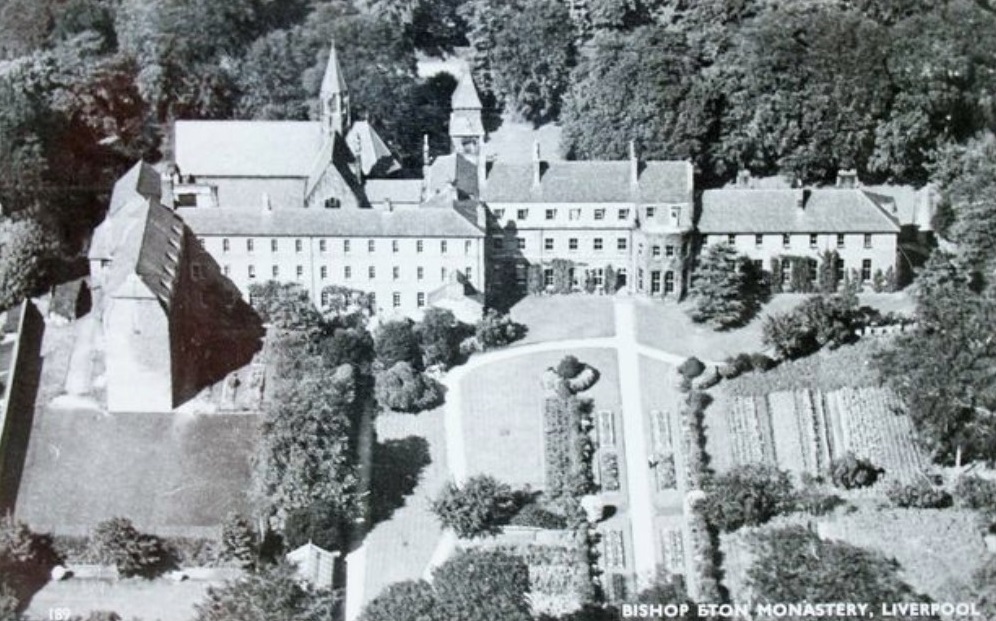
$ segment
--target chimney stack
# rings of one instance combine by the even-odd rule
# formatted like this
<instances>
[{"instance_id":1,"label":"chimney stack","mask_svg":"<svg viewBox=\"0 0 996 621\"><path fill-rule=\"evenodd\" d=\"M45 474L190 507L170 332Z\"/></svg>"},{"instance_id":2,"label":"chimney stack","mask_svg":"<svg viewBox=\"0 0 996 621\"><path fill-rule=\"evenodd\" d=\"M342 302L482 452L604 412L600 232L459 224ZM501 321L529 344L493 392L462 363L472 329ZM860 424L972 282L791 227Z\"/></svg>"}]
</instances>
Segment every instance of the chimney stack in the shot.
<instances>
[{"instance_id":1,"label":"chimney stack","mask_svg":"<svg viewBox=\"0 0 996 621\"><path fill-rule=\"evenodd\" d=\"M856 169L841 169L838 171L836 185L839 188L854 188L858 187L858 182Z\"/></svg>"},{"instance_id":2,"label":"chimney stack","mask_svg":"<svg viewBox=\"0 0 996 621\"><path fill-rule=\"evenodd\" d=\"M805 210L806 206L806 202L808 201L810 190L802 188L795 189L796 207L800 210Z\"/></svg>"},{"instance_id":3,"label":"chimney stack","mask_svg":"<svg viewBox=\"0 0 996 621\"><path fill-rule=\"evenodd\" d=\"M635 143L632 139L628 144L628 150L630 166L630 181L632 186L637 186L639 181L639 161L637 157Z\"/></svg>"},{"instance_id":4,"label":"chimney stack","mask_svg":"<svg viewBox=\"0 0 996 621\"><path fill-rule=\"evenodd\" d=\"M540 150L540 145L538 141L534 141L533 146L533 186L538 187L541 182L541 170L542 164Z\"/></svg>"},{"instance_id":5,"label":"chimney stack","mask_svg":"<svg viewBox=\"0 0 996 621\"><path fill-rule=\"evenodd\" d=\"M737 180L736 185L740 188L749 188L751 184L751 174L749 170L745 169L740 169L737 173Z\"/></svg>"},{"instance_id":6,"label":"chimney stack","mask_svg":"<svg viewBox=\"0 0 996 621\"><path fill-rule=\"evenodd\" d=\"M268 193L263 192L262 197L262 204L263 212L266 214L272 213L273 209L272 204Z\"/></svg>"},{"instance_id":7,"label":"chimney stack","mask_svg":"<svg viewBox=\"0 0 996 621\"><path fill-rule=\"evenodd\" d=\"M476 222L477 226L483 230L487 231L487 209L483 203L477 201L476 208Z\"/></svg>"}]
</instances>

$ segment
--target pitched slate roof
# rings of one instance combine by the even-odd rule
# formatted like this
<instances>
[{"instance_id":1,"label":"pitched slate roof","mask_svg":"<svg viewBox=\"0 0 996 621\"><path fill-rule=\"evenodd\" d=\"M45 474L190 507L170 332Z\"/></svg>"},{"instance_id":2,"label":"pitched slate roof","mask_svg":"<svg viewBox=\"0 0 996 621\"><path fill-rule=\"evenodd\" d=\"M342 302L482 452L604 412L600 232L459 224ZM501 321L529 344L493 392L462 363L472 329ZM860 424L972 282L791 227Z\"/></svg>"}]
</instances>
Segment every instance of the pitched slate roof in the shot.
<instances>
[{"instance_id":1,"label":"pitched slate roof","mask_svg":"<svg viewBox=\"0 0 996 621\"><path fill-rule=\"evenodd\" d=\"M858 189L844 188L807 189L804 209L797 206L797 198L803 189L759 189L726 188L704 191L702 198L702 208L698 228L701 233L798 233L899 232L899 224L885 206L885 198Z\"/></svg>"},{"instance_id":2,"label":"pitched slate roof","mask_svg":"<svg viewBox=\"0 0 996 621\"><path fill-rule=\"evenodd\" d=\"M143 195L152 191L149 183L151 167L140 162L117 182L112 193L112 202L117 206L96 229L88 256L92 259L110 260L110 262L99 283L112 298L157 298L167 306L172 298L174 281L182 259L185 237L184 225L177 215L159 203L157 192L152 195Z\"/></svg>"},{"instance_id":3,"label":"pitched slate roof","mask_svg":"<svg viewBox=\"0 0 996 621\"><path fill-rule=\"evenodd\" d=\"M364 191L370 203L375 204L383 203L389 200L395 203L405 203L418 204L422 198L422 179L368 179L364 185Z\"/></svg>"},{"instance_id":4,"label":"pitched slate roof","mask_svg":"<svg viewBox=\"0 0 996 621\"><path fill-rule=\"evenodd\" d=\"M283 236L312 237L316 236L335 237L480 237L485 233L465 214L450 203L449 207L414 207L400 206L391 211L383 209L310 209L287 209L271 211L221 208L181 208L176 211L197 235L278 237Z\"/></svg>"},{"instance_id":5,"label":"pitched slate roof","mask_svg":"<svg viewBox=\"0 0 996 621\"><path fill-rule=\"evenodd\" d=\"M925 231L933 230L931 221L939 198L936 187L931 184L918 189L907 185L886 185L861 186L869 193L890 198L893 202L895 210L894 215L902 225L914 225Z\"/></svg>"},{"instance_id":6,"label":"pitched slate roof","mask_svg":"<svg viewBox=\"0 0 996 621\"><path fill-rule=\"evenodd\" d=\"M323 136L321 123L310 121L177 121L174 125L174 159L182 174L198 176L241 177L308 177L315 155L322 148Z\"/></svg>"},{"instance_id":7,"label":"pitched slate roof","mask_svg":"<svg viewBox=\"0 0 996 621\"><path fill-rule=\"evenodd\" d=\"M451 106L453 110L482 110L482 105L477 90L474 84L472 75L468 71L461 74L458 82L451 99Z\"/></svg>"},{"instance_id":8,"label":"pitched slate roof","mask_svg":"<svg viewBox=\"0 0 996 621\"><path fill-rule=\"evenodd\" d=\"M485 136L485 132L482 120L479 112L472 112L456 110L451 113L448 129L450 136Z\"/></svg>"},{"instance_id":9,"label":"pitched slate roof","mask_svg":"<svg viewBox=\"0 0 996 621\"><path fill-rule=\"evenodd\" d=\"M359 156L364 176L377 175L386 175L400 170L401 166L395 158L390 149L373 128L368 121L356 121L348 131L346 140L354 156Z\"/></svg>"},{"instance_id":10,"label":"pitched slate roof","mask_svg":"<svg viewBox=\"0 0 996 621\"><path fill-rule=\"evenodd\" d=\"M690 163L681 161L654 161L641 163L638 186L634 188L631 183L631 163L627 161L566 161L542 162L541 182L537 187L533 183L534 163L510 163L496 162L490 167L481 200L491 203L619 203L637 201L644 203L685 203L691 201L692 185L692 168Z\"/></svg>"},{"instance_id":11,"label":"pitched slate roof","mask_svg":"<svg viewBox=\"0 0 996 621\"><path fill-rule=\"evenodd\" d=\"M431 163L426 181L428 194L431 196L450 188L455 188L465 196L477 195L478 189L477 166L463 155L458 153L452 153L438 157Z\"/></svg>"}]
</instances>

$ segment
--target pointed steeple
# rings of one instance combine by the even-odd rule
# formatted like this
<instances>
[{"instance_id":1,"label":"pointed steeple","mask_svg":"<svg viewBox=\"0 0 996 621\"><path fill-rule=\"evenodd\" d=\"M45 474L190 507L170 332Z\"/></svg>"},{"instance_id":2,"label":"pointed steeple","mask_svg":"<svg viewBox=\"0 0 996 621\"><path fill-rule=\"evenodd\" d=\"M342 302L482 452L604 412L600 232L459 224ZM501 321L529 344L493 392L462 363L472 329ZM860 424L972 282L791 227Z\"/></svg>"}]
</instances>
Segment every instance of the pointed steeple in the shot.
<instances>
[{"instance_id":1,"label":"pointed steeple","mask_svg":"<svg viewBox=\"0 0 996 621\"><path fill-rule=\"evenodd\" d=\"M453 110L482 110L482 105L478 93L473 81L472 75L468 69L461 74L456 88L454 91L451 102Z\"/></svg>"},{"instance_id":2,"label":"pointed steeple","mask_svg":"<svg viewBox=\"0 0 996 621\"><path fill-rule=\"evenodd\" d=\"M320 91L320 97L322 104L322 121L327 132L344 134L350 123L349 90L339 63L334 38L331 42L330 54L324 75Z\"/></svg>"}]
</instances>

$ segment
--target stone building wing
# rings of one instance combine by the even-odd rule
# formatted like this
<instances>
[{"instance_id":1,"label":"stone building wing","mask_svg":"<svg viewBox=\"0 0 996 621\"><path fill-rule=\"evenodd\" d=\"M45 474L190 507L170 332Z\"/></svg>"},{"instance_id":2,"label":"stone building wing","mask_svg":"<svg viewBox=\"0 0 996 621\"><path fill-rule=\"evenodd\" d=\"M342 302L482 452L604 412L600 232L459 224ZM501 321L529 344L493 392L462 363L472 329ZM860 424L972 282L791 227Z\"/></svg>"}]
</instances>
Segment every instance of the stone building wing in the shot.
<instances>
[{"instance_id":1,"label":"stone building wing","mask_svg":"<svg viewBox=\"0 0 996 621\"><path fill-rule=\"evenodd\" d=\"M697 229L703 234L768 233L899 233L900 224L879 197L860 189L827 188L805 189L753 189L730 188L704 191L702 199L702 209Z\"/></svg>"}]
</instances>

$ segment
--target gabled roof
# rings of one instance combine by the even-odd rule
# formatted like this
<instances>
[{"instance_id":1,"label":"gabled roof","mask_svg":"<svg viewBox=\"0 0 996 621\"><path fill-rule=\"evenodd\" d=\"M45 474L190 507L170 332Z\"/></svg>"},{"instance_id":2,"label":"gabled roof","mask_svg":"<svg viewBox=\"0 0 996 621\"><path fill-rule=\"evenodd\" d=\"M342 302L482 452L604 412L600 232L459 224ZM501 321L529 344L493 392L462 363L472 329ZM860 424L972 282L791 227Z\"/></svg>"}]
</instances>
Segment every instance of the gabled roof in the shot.
<instances>
[{"instance_id":1,"label":"gabled roof","mask_svg":"<svg viewBox=\"0 0 996 621\"><path fill-rule=\"evenodd\" d=\"M344 93L348 91L348 88L338 61L336 46L333 39L330 48L330 54L322 81L320 93L324 96L339 93Z\"/></svg>"},{"instance_id":2,"label":"gabled roof","mask_svg":"<svg viewBox=\"0 0 996 621\"><path fill-rule=\"evenodd\" d=\"M454 208L451 202L448 208L399 206L391 210L367 208L354 209L346 208L336 209L312 208L275 210L266 214L259 209L202 208L181 208L177 212L197 235L279 237L382 237L395 238L418 237L481 237L485 233L472 221L470 213Z\"/></svg>"},{"instance_id":3,"label":"gabled roof","mask_svg":"<svg viewBox=\"0 0 996 621\"><path fill-rule=\"evenodd\" d=\"M387 145L367 121L356 121L347 134L347 144L354 156L359 156L364 176L377 175L386 175L400 170L401 166L395 158Z\"/></svg>"},{"instance_id":4,"label":"gabled roof","mask_svg":"<svg viewBox=\"0 0 996 621\"><path fill-rule=\"evenodd\" d=\"M498 161L490 167L481 199L489 203L620 203L637 201L643 203L688 203L692 195L692 168L690 163L682 161L653 161L640 163L640 171L636 188L631 184L631 163L627 161L568 161L542 162L540 184L534 185L533 180L535 163L505 163Z\"/></svg>"},{"instance_id":5,"label":"gabled roof","mask_svg":"<svg viewBox=\"0 0 996 621\"><path fill-rule=\"evenodd\" d=\"M171 301L174 277L182 256L185 230L182 221L171 211L159 203L159 175L147 164L140 162L116 182L112 194L112 207L102 223L95 229L88 254L89 259L111 261L100 280L110 297L157 298L167 305Z\"/></svg>"},{"instance_id":6,"label":"gabled roof","mask_svg":"<svg viewBox=\"0 0 996 621\"><path fill-rule=\"evenodd\" d=\"M322 123L310 121L177 121L174 125L174 159L183 175L229 177L307 177L316 154L323 144Z\"/></svg>"},{"instance_id":7,"label":"gabled roof","mask_svg":"<svg viewBox=\"0 0 996 621\"><path fill-rule=\"evenodd\" d=\"M352 166L355 162L355 157L345 142L345 138L337 133L333 133L330 139L324 142L316 157L313 157L305 188L305 196L308 200L324 175L331 174L338 175L342 180L359 204L363 204L361 183L354 173Z\"/></svg>"},{"instance_id":8,"label":"gabled roof","mask_svg":"<svg viewBox=\"0 0 996 621\"><path fill-rule=\"evenodd\" d=\"M460 153L452 153L438 157L431 163L426 181L428 195L432 196L447 189L454 188L464 196L475 196L478 192L478 174L476 165Z\"/></svg>"},{"instance_id":9,"label":"gabled roof","mask_svg":"<svg viewBox=\"0 0 996 621\"><path fill-rule=\"evenodd\" d=\"M472 75L468 70L460 75L458 82L451 99L451 106L453 110L482 110L482 105L477 90L474 84Z\"/></svg>"},{"instance_id":10,"label":"gabled roof","mask_svg":"<svg viewBox=\"0 0 996 621\"><path fill-rule=\"evenodd\" d=\"M368 179L364 185L364 191L370 204L384 203L389 200L394 203L418 204L422 199L422 187L423 181L419 179Z\"/></svg>"},{"instance_id":11,"label":"gabled roof","mask_svg":"<svg viewBox=\"0 0 996 621\"><path fill-rule=\"evenodd\" d=\"M894 215L902 225L913 225L924 231L932 230L932 220L939 197L936 187L930 184L918 189L908 185L901 185L883 184L883 185L861 186L870 194L887 197L893 201Z\"/></svg>"},{"instance_id":12,"label":"gabled roof","mask_svg":"<svg viewBox=\"0 0 996 621\"><path fill-rule=\"evenodd\" d=\"M702 234L723 233L899 233L899 224L884 206L884 199L859 189L845 188L790 189L759 189L726 188L704 191L702 199L702 210L698 228ZM798 207L798 197L805 191L804 208Z\"/></svg>"}]
</instances>

